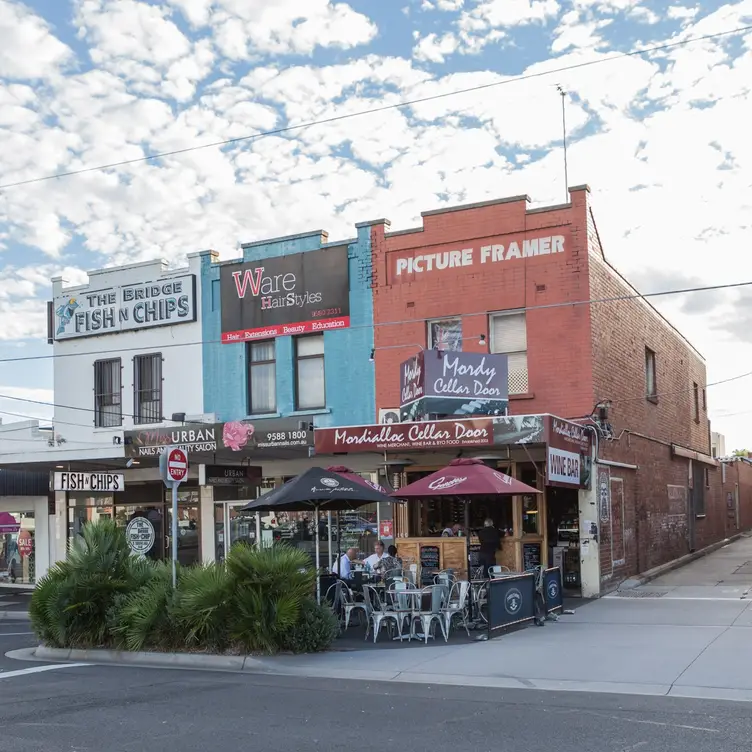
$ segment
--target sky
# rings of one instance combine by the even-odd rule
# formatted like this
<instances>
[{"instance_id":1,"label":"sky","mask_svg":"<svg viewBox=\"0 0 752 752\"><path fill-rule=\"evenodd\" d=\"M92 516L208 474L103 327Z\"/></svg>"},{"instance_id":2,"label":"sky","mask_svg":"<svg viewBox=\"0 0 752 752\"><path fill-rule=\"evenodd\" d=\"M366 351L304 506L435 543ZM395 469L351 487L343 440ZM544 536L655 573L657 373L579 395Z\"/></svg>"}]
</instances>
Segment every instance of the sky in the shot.
<instances>
[{"instance_id":1,"label":"sky","mask_svg":"<svg viewBox=\"0 0 752 752\"><path fill-rule=\"evenodd\" d=\"M72 284L85 282L87 270L161 257L182 266L186 253L213 248L225 258L240 257L240 243L324 228L333 240L354 236L354 223L388 216L393 230L419 225L421 210L528 193L536 207L565 201L560 86L566 92L569 185L589 184L600 236L608 259L644 293L752 281L752 97L752 31L740 32L637 55L620 54L752 26L752 0L670 3L663 0L227 0L40 0L25 3L0 0L0 416L5 422L52 415L52 400L52 368L46 339L45 306L52 276L61 275ZM752 376L734 378L752 370L752 287L660 297L653 301L707 359L712 428L725 434L728 450L752 445L750 391ZM497 82L501 85L405 107L114 168L8 187L3 185L235 138Z\"/></svg>"}]
</instances>

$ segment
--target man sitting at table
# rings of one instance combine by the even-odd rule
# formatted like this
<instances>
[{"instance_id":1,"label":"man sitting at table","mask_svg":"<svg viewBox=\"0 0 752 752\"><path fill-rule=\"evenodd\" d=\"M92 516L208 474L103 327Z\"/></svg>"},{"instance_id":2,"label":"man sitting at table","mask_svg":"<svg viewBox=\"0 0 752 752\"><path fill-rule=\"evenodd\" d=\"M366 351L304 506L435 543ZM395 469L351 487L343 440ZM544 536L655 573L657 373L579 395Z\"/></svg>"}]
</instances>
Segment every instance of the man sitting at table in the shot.
<instances>
[{"instance_id":1,"label":"man sitting at table","mask_svg":"<svg viewBox=\"0 0 752 752\"><path fill-rule=\"evenodd\" d=\"M397 548L393 545L389 545L387 552L376 565L373 569L378 573L384 573L393 570L402 569L402 560L397 555Z\"/></svg>"},{"instance_id":2,"label":"man sitting at table","mask_svg":"<svg viewBox=\"0 0 752 752\"><path fill-rule=\"evenodd\" d=\"M340 577L340 579L349 580L352 578L352 571L351 562L354 561L357 553L355 548L349 548L332 567L332 572Z\"/></svg>"},{"instance_id":3,"label":"man sitting at table","mask_svg":"<svg viewBox=\"0 0 752 752\"><path fill-rule=\"evenodd\" d=\"M375 553L366 558L363 563L368 570L373 571L384 555L385 546L382 540L378 540L375 545Z\"/></svg>"}]
</instances>

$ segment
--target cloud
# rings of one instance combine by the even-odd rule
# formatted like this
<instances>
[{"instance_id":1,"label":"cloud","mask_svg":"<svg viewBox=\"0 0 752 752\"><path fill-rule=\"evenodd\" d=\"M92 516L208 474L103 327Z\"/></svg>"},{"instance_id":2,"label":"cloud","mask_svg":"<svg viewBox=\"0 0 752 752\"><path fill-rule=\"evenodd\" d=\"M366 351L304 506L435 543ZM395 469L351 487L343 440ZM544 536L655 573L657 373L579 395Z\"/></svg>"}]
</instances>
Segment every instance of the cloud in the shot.
<instances>
[{"instance_id":1,"label":"cloud","mask_svg":"<svg viewBox=\"0 0 752 752\"><path fill-rule=\"evenodd\" d=\"M709 286L708 282L701 277L687 274L682 272L668 269L647 268L634 271L630 274L630 281L638 291L644 294L659 293L694 289ZM728 302L728 293L723 290L707 290L677 295L656 296L650 298L651 303L677 308L681 313L700 315L707 314L715 311Z\"/></svg>"},{"instance_id":2,"label":"cloud","mask_svg":"<svg viewBox=\"0 0 752 752\"><path fill-rule=\"evenodd\" d=\"M53 35L49 25L41 18L33 13L23 4L9 0L0 0L0 77L7 79L46 79L58 73L61 67L71 59L72 54L69 48Z\"/></svg>"},{"instance_id":3,"label":"cloud","mask_svg":"<svg viewBox=\"0 0 752 752\"><path fill-rule=\"evenodd\" d=\"M53 403L53 389L27 388L0 384L0 423L4 424L0 432L0 437L9 444L13 441L24 441L27 437L20 433L17 437L13 437L13 429L5 424L37 419L43 421L48 421L52 418L54 409L51 404L43 405L27 402L22 400L31 400L49 403Z\"/></svg>"}]
</instances>

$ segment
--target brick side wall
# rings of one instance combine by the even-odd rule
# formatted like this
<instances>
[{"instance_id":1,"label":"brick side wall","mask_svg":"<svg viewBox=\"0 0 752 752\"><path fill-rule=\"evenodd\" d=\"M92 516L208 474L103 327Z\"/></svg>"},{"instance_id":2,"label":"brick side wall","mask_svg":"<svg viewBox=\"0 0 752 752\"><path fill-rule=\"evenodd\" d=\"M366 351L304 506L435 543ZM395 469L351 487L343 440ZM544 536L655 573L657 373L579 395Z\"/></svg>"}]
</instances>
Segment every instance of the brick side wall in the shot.
<instances>
[{"instance_id":1,"label":"brick side wall","mask_svg":"<svg viewBox=\"0 0 752 752\"><path fill-rule=\"evenodd\" d=\"M590 375L590 315L588 306L545 307L561 303L588 300L585 191L575 191L572 205L528 212L525 197L518 200L424 216L424 228L413 232L384 235L382 226L372 228L377 408L399 407L399 364L427 345L427 319L463 315L464 350L486 351L477 341L482 333L490 343L488 312L527 308L529 394L511 399L511 414L551 412L564 416L589 415L593 405ZM550 235L565 235L565 253L481 264L477 260L480 247L507 242L513 237L528 238ZM396 259L473 247L477 259L472 266L396 276ZM395 321L407 321L396 325L388 324Z\"/></svg>"},{"instance_id":2,"label":"brick side wall","mask_svg":"<svg viewBox=\"0 0 752 752\"><path fill-rule=\"evenodd\" d=\"M625 429L710 454L710 442L707 410L703 408L702 390L706 389L706 373L703 359L680 334L641 300L634 299L592 304L592 344L593 378L596 400L612 399L611 422L618 433ZM590 265L591 296L594 300L635 294L634 290L616 274L604 259L594 223L589 213ZM658 399L656 404L645 399L645 347L656 353ZM693 419L693 383L697 383L699 391L699 422Z\"/></svg>"}]
</instances>

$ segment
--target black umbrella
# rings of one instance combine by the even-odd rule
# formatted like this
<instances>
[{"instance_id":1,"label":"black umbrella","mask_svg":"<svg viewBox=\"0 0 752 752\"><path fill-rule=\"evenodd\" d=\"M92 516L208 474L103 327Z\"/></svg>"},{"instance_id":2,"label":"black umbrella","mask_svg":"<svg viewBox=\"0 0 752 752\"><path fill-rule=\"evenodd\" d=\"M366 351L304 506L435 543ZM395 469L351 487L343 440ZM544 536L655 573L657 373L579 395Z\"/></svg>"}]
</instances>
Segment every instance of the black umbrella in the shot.
<instances>
[{"instance_id":1,"label":"black umbrella","mask_svg":"<svg viewBox=\"0 0 752 752\"><path fill-rule=\"evenodd\" d=\"M393 503L394 499L363 482L357 482L333 471L315 467L307 470L284 484L270 491L243 507L243 511L261 512L294 511L305 511L311 509L315 511L315 526L318 530L319 511L344 511L364 506L372 503L385 502ZM320 541L317 533L315 542L316 568L319 564ZM317 597L320 602L320 582L317 576Z\"/></svg>"}]
</instances>

